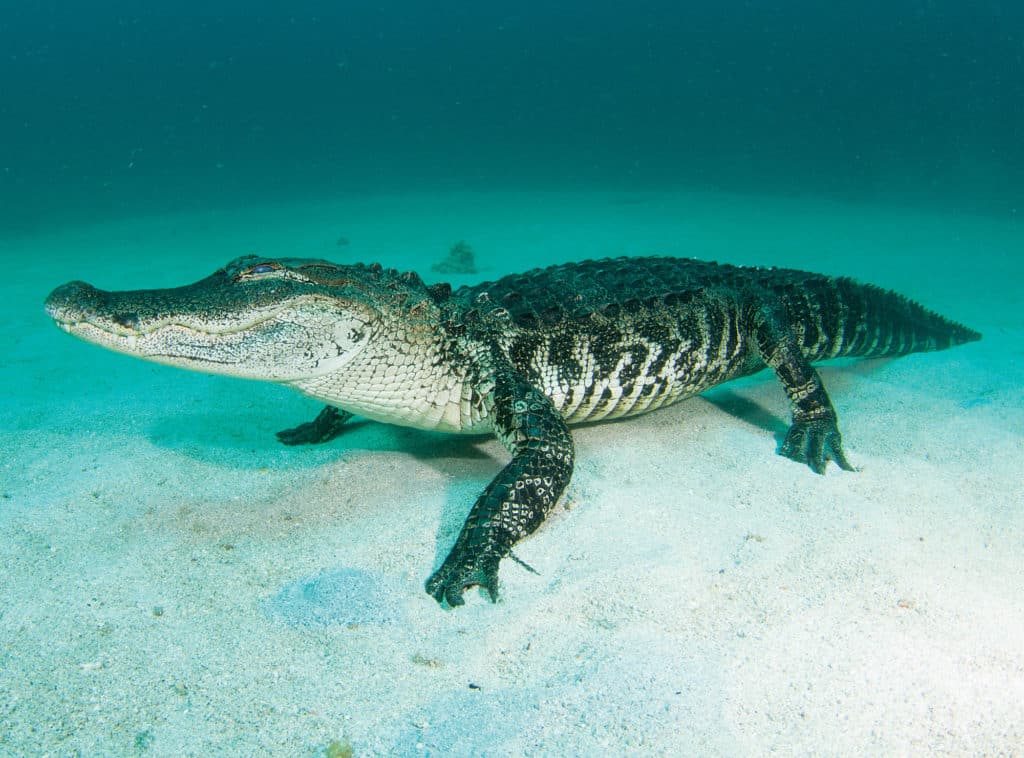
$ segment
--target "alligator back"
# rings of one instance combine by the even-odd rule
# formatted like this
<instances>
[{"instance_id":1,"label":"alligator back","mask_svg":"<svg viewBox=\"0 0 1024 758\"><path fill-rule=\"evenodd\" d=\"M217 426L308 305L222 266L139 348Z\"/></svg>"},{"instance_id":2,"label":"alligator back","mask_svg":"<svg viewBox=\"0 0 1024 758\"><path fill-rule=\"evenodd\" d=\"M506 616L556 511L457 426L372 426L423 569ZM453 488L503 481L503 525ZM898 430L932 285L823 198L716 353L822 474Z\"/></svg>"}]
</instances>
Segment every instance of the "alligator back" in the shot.
<instances>
[{"instance_id":1,"label":"alligator back","mask_svg":"<svg viewBox=\"0 0 1024 758\"><path fill-rule=\"evenodd\" d=\"M946 318L897 293L852 279L783 268L744 267L690 259L661 257L619 258L555 265L460 289L452 296L471 303L483 294L506 309L517 326L524 330L549 329L565 323L585 321L597 313L613 318L625 311L678 309L703 292L771 292L784 308L788 323L806 354L812 361L836 357L868 357L897 356L914 352L943 349L980 339L981 334Z\"/></svg>"},{"instance_id":2,"label":"alligator back","mask_svg":"<svg viewBox=\"0 0 1024 758\"><path fill-rule=\"evenodd\" d=\"M767 365L754 335L765 315L791 335L809 361L842 356L883 356L943 348L980 338L977 333L929 311L899 294L850 280L788 269L739 267L689 259L659 258L617 258L559 265L518 274L454 291L450 304L465 322L472 323L478 314L499 314L498 341L513 366L541 388L571 424L643 413L699 393L728 380L756 372Z\"/></svg>"}]
</instances>

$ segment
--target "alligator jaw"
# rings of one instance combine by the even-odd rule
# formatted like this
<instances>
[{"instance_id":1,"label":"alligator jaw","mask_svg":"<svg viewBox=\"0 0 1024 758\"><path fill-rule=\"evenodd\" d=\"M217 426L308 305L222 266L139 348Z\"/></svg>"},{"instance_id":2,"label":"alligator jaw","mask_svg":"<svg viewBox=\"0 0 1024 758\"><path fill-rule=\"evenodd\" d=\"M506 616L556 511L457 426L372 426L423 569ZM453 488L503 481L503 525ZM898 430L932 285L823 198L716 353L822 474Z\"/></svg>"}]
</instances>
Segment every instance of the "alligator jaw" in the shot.
<instances>
[{"instance_id":1,"label":"alligator jaw","mask_svg":"<svg viewBox=\"0 0 1024 758\"><path fill-rule=\"evenodd\" d=\"M144 321L138 312L114 307L117 297L130 293L105 292L83 282L74 281L56 288L46 299L44 306L47 313L61 329L89 341L110 347L117 340L128 340L130 344L138 338L157 333L164 329L179 329L197 336L227 335L250 330L278 315L285 307L258 311L248 320L239 319L224 325L204 324L195 317L188 318L170 314L162 317L152 315Z\"/></svg>"},{"instance_id":2,"label":"alligator jaw","mask_svg":"<svg viewBox=\"0 0 1024 758\"><path fill-rule=\"evenodd\" d=\"M322 296L301 294L260 303L219 299L214 288L203 290L195 285L178 289L107 292L75 280L54 290L45 301L45 310L61 329L86 341L139 358L198 371L275 382L287 382L305 379L338 369L360 350L350 336L366 334L365 323L356 315L337 312L337 303ZM334 308L330 318L323 317Z\"/></svg>"}]
</instances>

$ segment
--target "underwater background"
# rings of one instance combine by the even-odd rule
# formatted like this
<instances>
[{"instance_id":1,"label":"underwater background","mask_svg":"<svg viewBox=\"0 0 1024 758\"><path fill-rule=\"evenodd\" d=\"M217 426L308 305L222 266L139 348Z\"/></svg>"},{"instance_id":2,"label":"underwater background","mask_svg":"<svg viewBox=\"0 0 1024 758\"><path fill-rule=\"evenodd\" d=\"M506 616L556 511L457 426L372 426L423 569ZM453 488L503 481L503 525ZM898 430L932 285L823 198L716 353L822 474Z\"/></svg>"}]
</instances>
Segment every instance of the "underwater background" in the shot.
<instances>
[{"instance_id":1,"label":"underwater background","mask_svg":"<svg viewBox=\"0 0 1024 758\"><path fill-rule=\"evenodd\" d=\"M1024 227L1024 4L990 0L635 2L348 2L0 3L0 366L0 756L762 756L1019 756L1024 742ZM820 366L855 472L813 473L775 454L790 419L786 397L768 371L634 420L575 428L576 470L563 502L515 554L539 573L505 560L498 604L472 589L462 609L440 609L423 585L448 552L476 496L508 459L496 439L445 435L355 420L330 444L284 448L273 433L312 419L321 406L285 387L194 373L131 359L72 339L54 326L41 305L52 288L76 278L109 290L181 286L251 253L381 263L459 285L551 263L624 255L670 255L821 271L890 287L984 334L982 341L940 353ZM474 259L446 267L446 255L469 249Z\"/></svg>"},{"instance_id":2,"label":"underwater background","mask_svg":"<svg viewBox=\"0 0 1024 758\"><path fill-rule=\"evenodd\" d=\"M142 5L114 0L79 5L46 1L8 4L0 18L0 146L0 230L31 230L70 219L83 220L346 191L500 188L708 189L872 199L1000 212L1017 210L1024 165L1023 5L999 0L881 0L827 4L805 0L694 3L659 0L495 4L474 2L226 2Z\"/></svg>"}]
</instances>

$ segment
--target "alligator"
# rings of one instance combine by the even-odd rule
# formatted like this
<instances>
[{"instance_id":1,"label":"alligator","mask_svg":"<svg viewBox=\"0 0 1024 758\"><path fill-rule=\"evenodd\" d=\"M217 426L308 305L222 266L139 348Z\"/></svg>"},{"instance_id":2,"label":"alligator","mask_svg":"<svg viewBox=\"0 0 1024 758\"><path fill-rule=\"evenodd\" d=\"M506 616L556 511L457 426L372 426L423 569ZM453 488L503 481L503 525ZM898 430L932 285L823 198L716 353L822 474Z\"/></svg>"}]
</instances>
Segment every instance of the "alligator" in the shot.
<instances>
[{"instance_id":1,"label":"alligator","mask_svg":"<svg viewBox=\"0 0 1024 758\"><path fill-rule=\"evenodd\" d=\"M724 382L771 367L788 396L793 420L777 452L823 474L828 461L853 471L843 447L835 410L813 362L838 357L879 357L942 349L980 339L981 335L894 292L845 278L774 267L743 267L689 259L661 257L603 259L556 265L453 290L448 283L426 285L417 274L363 264L341 265L322 260L244 256L194 284L176 288L109 292L75 281L56 288L45 301L48 314L68 333L116 351L193 370L280 383L327 404L314 421L277 433L285 445L321 443L337 437L353 414L388 423L455 433L494 433L512 458L476 499L448 556L426 582L425 590L441 604L461 606L465 590L477 585L496 601L499 564L520 540L535 531L559 500L573 473L575 450L569 425L638 415L698 394Z\"/></svg>"}]
</instances>

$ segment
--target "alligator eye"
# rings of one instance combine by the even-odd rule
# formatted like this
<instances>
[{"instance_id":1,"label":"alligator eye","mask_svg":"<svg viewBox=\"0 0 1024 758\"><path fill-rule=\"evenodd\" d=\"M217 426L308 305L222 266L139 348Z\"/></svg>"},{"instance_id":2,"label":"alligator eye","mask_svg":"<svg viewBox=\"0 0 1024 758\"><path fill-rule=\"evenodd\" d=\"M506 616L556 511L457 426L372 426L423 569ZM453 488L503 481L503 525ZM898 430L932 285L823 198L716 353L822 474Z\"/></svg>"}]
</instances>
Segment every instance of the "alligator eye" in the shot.
<instances>
[{"instance_id":1,"label":"alligator eye","mask_svg":"<svg viewBox=\"0 0 1024 758\"><path fill-rule=\"evenodd\" d=\"M265 262L250 266L237 273L236 278L243 278L261 275L275 272L281 269L280 265L274 262Z\"/></svg>"}]
</instances>

